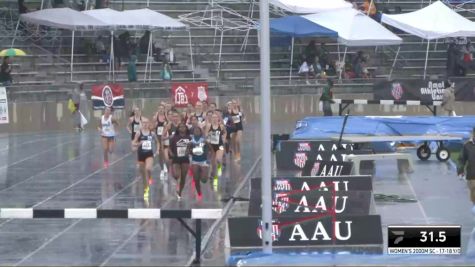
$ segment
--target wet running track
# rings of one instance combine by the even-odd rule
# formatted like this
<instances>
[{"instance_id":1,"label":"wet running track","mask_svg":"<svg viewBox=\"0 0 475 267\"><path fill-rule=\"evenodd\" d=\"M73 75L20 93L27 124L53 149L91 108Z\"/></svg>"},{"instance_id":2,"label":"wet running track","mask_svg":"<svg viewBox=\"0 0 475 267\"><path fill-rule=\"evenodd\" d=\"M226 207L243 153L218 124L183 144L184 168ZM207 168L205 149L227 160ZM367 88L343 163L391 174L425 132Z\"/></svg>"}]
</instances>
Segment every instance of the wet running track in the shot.
<instances>
[{"instance_id":1,"label":"wet running track","mask_svg":"<svg viewBox=\"0 0 475 267\"><path fill-rule=\"evenodd\" d=\"M0 208L96 208L119 209L148 207L178 209L203 208L220 208L225 204L221 200L229 197L260 155L259 134L259 97L240 97L241 103L248 120L245 126L242 158L240 165L228 160L218 192L214 192L209 184L204 185L204 199L199 204L195 199L195 193L188 182L182 201L178 202L174 195L172 179L164 183L155 178L149 205L144 204L142 186L135 165L136 154L131 152L129 135L122 129L108 169L102 169L102 153L98 133L92 129L80 134L71 131L71 120L63 103L29 103L10 105L11 124L0 128L0 159ZM167 265L182 266L190 262L194 249L194 238L175 220L86 220L52 219L17 220L0 220L0 265L78 265L82 266L115 265ZM471 214L467 188L463 182L458 180L450 164L435 161L421 162L415 159L415 172L407 176L399 176L394 161L378 161L374 183L374 193L393 194L419 199L418 203L376 203L376 213L381 214L384 227L393 224L461 224L463 233L462 241L464 252L475 249L470 243L470 234L475 224ZM274 133L290 132L295 125L295 121L305 116L318 114L318 96L277 96L272 99ZM430 114L424 107L386 107L355 105L352 114L388 115L403 114ZM203 265L223 265L225 261L224 237L225 227L221 225L213 238L204 259ZM151 114L160 100L131 100L128 105L135 104L145 108L145 114ZM247 214L247 202L238 202L231 214ZM462 105L459 114L475 114L473 105ZM203 236L213 222L203 220ZM246 186L240 196L247 197L249 190ZM125 113L118 112L121 122L125 122ZM158 178L160 169L156 167L153 175ZM259 170L255 170L255 176L259 176ZM225 103L225 98L217 102Z\"/></svg>"}]
</instances>

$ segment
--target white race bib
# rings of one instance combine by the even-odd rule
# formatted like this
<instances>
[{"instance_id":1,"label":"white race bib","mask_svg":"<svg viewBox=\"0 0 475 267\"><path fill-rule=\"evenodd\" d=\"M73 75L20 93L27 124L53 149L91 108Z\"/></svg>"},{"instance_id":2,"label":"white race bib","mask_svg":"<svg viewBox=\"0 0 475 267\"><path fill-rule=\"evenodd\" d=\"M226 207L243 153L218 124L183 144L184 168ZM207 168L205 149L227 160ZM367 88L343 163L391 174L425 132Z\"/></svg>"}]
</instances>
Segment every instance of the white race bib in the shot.
<instances>
[{"instance_id":1,"label":"white race bib","mask_svg":"<svg viewBox=\"0 0 475 267\"><path fill-rule=\"evenodd\" d=\"M185 157L186 155L187 147L177 147L177 156L180 157Z\"/></svg>"},{"instance_id":2,"label":"white race bib","mask_svg":"<svg viewBox=\"0 0 475 267\"><path fill-rule=\"evenodd\" d=\"M170 140L169 139L165 139L163 142L164 147L165 146L169 146L170 144Z\"/></svg>"},{"instance_id":3,"label":"white race bib","mask_svg":"<svg viewBox=\"0 0 475 267\"><path fill-rule=\"evenodd\" d=\"M211 132L209 138L209 142L214 145L218 145L219 143L219 132Z\"/></svg>"},{"instance_id":4,"label":"white race bib","mask_svg":"<svg viewBox=\"0 0 475 267\"><path fill-rule=\"evenodd\" d=\"M233 123L238 123L242 120L240 120L240 116L238 115L234 116L232 116Z\"/></svg>"},{"instance_id":5,"label":"white race bib","mask_svg":"<svg viewBox=\"0 0 475 267\"><path fill-rule=\"evenodd\" d=\"M140 130L140 124L134 124L133 131L134 132L136 133L137 132Z\"/></svg>"},{"instance_id":6,"label":"white race bib","mask_svg":"<svg viewBox=\"0 0 475 267\"><path fill-rule=\"evenodd\" d=\"M199 156L203 155L204 151L202 146L198 146L194 147L192 151L194 155Z\"/></svg>"},{"instance_id":7,"label":"white race bib","mask_svg":"<svg viewBox=\"0 0 475 267\"><path fill-rule=\"evenodd\" d=\"M162 135L163 133L164 128L162 125L161 127L157 127L157 135Z\"/></svg>"},{"instance_id":8,"label":"white race bib","mask_svg":"<svg viewBox=\"0 0 475 267\"><path fill-rule=\"evenodd\" d=\"M142 150L152 150L152 142L150 140L146 140L142 142Z\"/></svg>"}]
</instances>

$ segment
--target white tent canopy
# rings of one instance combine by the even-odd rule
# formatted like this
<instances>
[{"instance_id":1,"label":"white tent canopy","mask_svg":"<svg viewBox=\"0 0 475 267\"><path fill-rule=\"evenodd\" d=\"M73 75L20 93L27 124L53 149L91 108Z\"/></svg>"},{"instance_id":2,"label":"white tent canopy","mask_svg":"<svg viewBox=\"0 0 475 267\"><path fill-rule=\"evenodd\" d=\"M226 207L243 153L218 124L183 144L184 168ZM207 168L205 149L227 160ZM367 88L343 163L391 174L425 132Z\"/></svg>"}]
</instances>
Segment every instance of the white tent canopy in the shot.
<instances>
[{"instance_id":1,"label":"white tent canopy","mask_svg":"<svg viewBox=\"0 0 475 267\"><path fill-rule=\"evenodd\" d=\"M458 14L441 2L438 1L422 9L409 13L394 15L382 14L382 22L409 33L427 40L426 56L424 70L424 79L426 78L427 66L429 52L430 40L442 38L455 37L475 37L475 23ZM394 66L396 61L394 61L393 66Z\"/></svg>"},{"instance_id":2,"label":"white tent canopy","mask_svg":"<svg viewBox=\"0 0 475 267\"><path fill-rule=\"evenodd\" d=\"M351 3L347 2L343 0L286 0L269 0L270 4L283 9L289 12L297 14L309 14L323 12L337 9L348 8L352 7Z\"/></svg>"},{"instance_id":3,"label":"white tent canopy","mask_svg":"<svg viewBox=\"0 0 475 267\"><path fill-rule=\"evenodd\" d=\"M45 9L24 14L20 14L20 20L29 23L63 29L66 29L76 31L92 31L100 29L107 29L109 26L104 22L88 15L74 10L69 8L55 8L53 9Z\"/></svg>"},{"instance_id":4,"label":"white tent canopy","mask_svg":"<svg viewBox=\"0 0 475 267\"><path fill-rule=\"evenodd\" d=\"M303 17L319 25L332 30L338 32L338 42L347 46L369 46L392 45L399 45L402 41L402 39L366 15L352 8L347 8L349 9L338 10L308 15L304 15Z\"/></svg>"},{"instance_id":5,"label":"white tent canopy","mask_svg":"<svg viewBox=\"0 0 475 267\"><path fill-rule=\"evenodd\" d=\"M402 14L392 15L382 14L382 22L406 32L428 40L451 37L470 36L475 36L475 23L465 18L454 11L441 2L438 1L428 6L413 12Z\"/></svg>"},{"instance_id":6,"label":"white tent canopy","mask_svg":"<svg viewBox=\"0 0 475 267\"><path fill-rule=\"evenodd\" d=\"M63 29L72 30L71 77L72 82L73 76L74 31L88 31L107 30L111 31L111 57L110 66L112 75L114 75L113 64L113 41L112 39L114 30L152 30L156 29L173 30L187 29L186 25L177 20L146 8L119 12L108 8L104 9L92 10L80 12L69 8L56 8L52 9L45 9L21 15L16 27L15 36L18 29L20 20L30 23ZM150 58L152 51L152 36L150 36L149 46L145 73L148 69L151 77L151 65ZM194 71L193 54L191 44L191 35L189 31L190 53L193 77L194 77ZM12 47L15 40L14 36L12 43Z\"/></svg>"}]
</instances>

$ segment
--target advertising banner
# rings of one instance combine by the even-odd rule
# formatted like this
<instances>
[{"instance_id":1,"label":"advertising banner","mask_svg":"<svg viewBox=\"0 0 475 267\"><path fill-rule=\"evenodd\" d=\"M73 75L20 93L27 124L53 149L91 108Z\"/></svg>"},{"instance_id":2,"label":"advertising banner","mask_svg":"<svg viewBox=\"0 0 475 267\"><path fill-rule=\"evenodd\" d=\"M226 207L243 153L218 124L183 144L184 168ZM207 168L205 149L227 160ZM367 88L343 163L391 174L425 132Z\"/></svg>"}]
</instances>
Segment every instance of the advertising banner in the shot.
<instances>
[{"instance_id":1,"label":"advertising banner","mask_svg":"<svg viewBox=\"0 0 475 267\"><path fill-rule=\"evenodd\" d=\"M204 82L189 82L187 83L172 83L171 92L172 101L176 107L185 107L189 104L194 105L198 101L208 101L208 83Z\"/></svg>"},{"instance_id":2,"label":"advertising banner","mask_svg":"<svg viewBox=\"0 0 475 267\"><path fill-rule=\"evenodd\" d=\"M8 101L7 97L6 88L4 87L0 87L0 124L8 124L9 122L9 118Z\"/></svg>"},{"instance_id":3,"label":"advertising banner","mask_svg":"<svg viewBox=\"0 0 475 267\"><path fill-rule=\"evenodd\" d=\"M104 109L107 107L111 107L115 109L123 109L125 105L124 94L124 87L120 84L101 84L99 85L93 85L91 91L92 96L91 97L92 102L93 106L93 109Z\"/></svg>"}]
</instances>

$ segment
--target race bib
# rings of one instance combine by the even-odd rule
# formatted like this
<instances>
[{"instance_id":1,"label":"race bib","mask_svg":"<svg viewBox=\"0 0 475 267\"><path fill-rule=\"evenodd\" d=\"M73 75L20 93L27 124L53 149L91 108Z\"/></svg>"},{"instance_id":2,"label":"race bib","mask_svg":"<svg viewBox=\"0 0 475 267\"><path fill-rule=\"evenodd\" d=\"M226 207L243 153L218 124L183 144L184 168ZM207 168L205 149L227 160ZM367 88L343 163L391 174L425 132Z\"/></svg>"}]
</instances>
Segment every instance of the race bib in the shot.
<instances>
[{"instance_id":1,"label":"race bib","mask_svg":"<svg viewBox=\"0 0 475 267\"><path fill-rule=\"evenodd\" d=\"M234 116L232 116L233 123L238 123L242 120L240 120L240 116L238 115Z\"/></svg>"},{"instance_id":2,"label":"race bib","mask_svg":"<svg viewBox=\"0 0 475 267\"><path fill-rule=\"evenodd\" d=\"M157 127L157 131L156 129L157 132L157 135L162 135L163 133L164 128L162 125L161 127Z\"/></svg>"},{"instance_id":3,"label":"race bib","mask_svg":"<svg viewBox=\"0 0 475 267\"><path fill-rule=\"evenodd\" d=\"M169 139L165 139L163 142L164 147L165 146L169 146L170 144L170 140Z\"/></svg>"},{"instance_id":4,"label":"race bib","mask_svg":"<svg viewBox=\"0 0 475 267\"><path fill-rule=\"evenodd\" d=\"M180 157L185 157L186 155L187 147L177 147L177 156Z\"/></svg>"},{"instance_id":5,"label":"race bib","mask_svg":"<svg viewBox=\"0 0 475 267\"><path fill-rule=\"evenodd\" d=\"M134 132L138 132L140 129L140 125L138 124L134 124L133 131Z\"/></svg>"},{"instance_id":6,"label":"race bib","mask_svg":"<svg viewBox=\"0 0 475 267\"><path fill-rule=\"evenodd\" d=\"M148 140L144 141L142 143L142 150L151 150L152 148L152 142Z\"/></svg>"},{"instance_id":7,"label":"race bib","mask_svg":"<svg viewBox=\"0 0 475 267\"><path fill-rule=\"evenodd\" d=\"M219 143L219 132L211 132L209 138L209 142L214 145L218 145Z\"/></svg>"},{"instance_id":8,"label":"race bib","mask_svg":"<svg viewBox=\"0 0 475 267\"><path fill-rule=\"evenodd\" d=\"M203 155L204 151L202 146L201 145L199 146L194 147L192 151L194 155L199 156Z\"/></svg>"}]
</instances>

